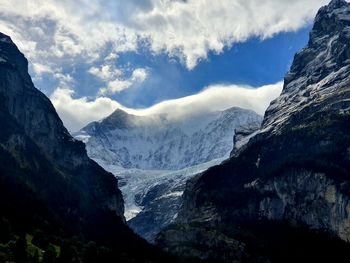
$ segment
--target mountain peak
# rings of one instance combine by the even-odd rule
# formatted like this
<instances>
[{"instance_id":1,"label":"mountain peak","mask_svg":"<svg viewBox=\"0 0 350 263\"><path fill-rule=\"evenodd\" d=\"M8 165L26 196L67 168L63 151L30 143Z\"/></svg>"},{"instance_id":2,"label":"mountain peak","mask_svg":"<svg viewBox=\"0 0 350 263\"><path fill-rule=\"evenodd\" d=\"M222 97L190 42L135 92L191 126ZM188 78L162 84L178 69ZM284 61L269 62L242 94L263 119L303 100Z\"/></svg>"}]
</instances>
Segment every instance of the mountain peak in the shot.
<instances>
[{"instance_id":1,"label":"mountain peak","mask_svg":"<svg viewBox=\"0 0 350 263\"><path fill-rule=\"evenodd\" d=\"M314 25L313 32L318 31L319 33L324 35L329 33L330 34L335 31L336 32L344 26L349 26L350 16L350 3L343 0L332 0L328 5L321 8L316 16Z\"/></svg>"},{"instance_id":2,"label":"mountain peak","mask_svg":"<svg viewBox=\"0 0 350 263\"><path fill-rule=\"evenodd\" d=\"M102 120L101 123L105 126L110 128L111 129L119 128L120 129L126 129L134 126L137 118L137 116L128 113L118 108L113 113Z\"/></svg>"},{"instance_id":3,"label":"mountain peak","mask_svg":"<svg viewBox=\"0 0 350 263\"><path fill-rule=\"evenodd\" d=\"M24 80L31 85L31 81L30 77L28 73L28 62L27 60L17 47L9 36L0 32L0 48L1 52L0 57L0 63L5 63L17 69L23 79Z\"/></svg>"},{"instance_id":4,"label":"mountain peak","mask_svg":"<svg viewBox=\"0 0 350 263\"><path fill-rule=\"evenodd\" d=\"M333 0L328 5L321 8L318 13L315 19L314 26L311 33L310 40L311 42L315 37L320 36L333 35L341 31L346 27L350 26L350 3L343 0Z\"/></svg>"},{"instance_id":5,"label":"mountain peak","mask_svg":"<svg viewBox=\"0 0 350 263\"><path fill-rule=\"evenodd\" d=\"M13 44L13 42L11 38L7 35L0 32L0 42L6 43Z\"/></svg>"},{"instance_id":6,"label":"mountain peak","mask_svg":"<svg viewBox=\"0 0 350 263\"><path fill-rule=\"evenodd\" d=\"M272 103L266 112L263 127L267 129L274 128L277 133L280 126L312 102L313 100L320 108L323 102L331 98L336 94L340 94L346 91L348 86L349 80L348 74L350 67L350 55L349 51L350 45L350 4L342 0L334 0L327 6L321 8L316 17L314 25L310 35L310 39L306 47L296 54L290 70L285 78L284 87L281 96L274 101ZM343 99L337 98L341 101Z\"/></svg>"},{"instance_id":7,"label":"mountain peak","mask_svg":"<svg viewBox=\"0 0 350 263\"><path fill-rule=\"evenodd\" d=\"M106 118L121 119L125 119L129 117L131 115L126 112L118 108L119 109L117 109L111 114Z\"/></svg>"},{"instance_id":8,"label":"mountain peak","mask_svg":"<svg viewBox=\"0 0 350 263\"><path fill-rule=\"evenodd\" d=\"M90 135L87 145L89 156L98 160L103 160L113 163L117 160L120 160L121 166L128 168L130 167L142 169L173 170L181 169L209 161L227 156L232 149L233 145L232 137L234 133L234 129L241 126L259 126L261 122L261 116L252 111L234 107L224 111L214 112L210 114L204 113L198 115L194 117L177 120L166 120L166 117L156 114L144 116L138 116L127 113L121 110L117 110L112 114L100 122L96 122L85 127L81 132L76 134L76 138L85 138Z\"/></svg>"},{"instance_id":9,"label":"mountain peak","mask_svg":"<svg viewBox=\"0 0 350 263\"><path fill-rule=\"evenodd\" d=\"M328 5L327 7L331 9L335 9L343 6L349 4L344 0L332 0Z\"/></svg>"}]
</instances>

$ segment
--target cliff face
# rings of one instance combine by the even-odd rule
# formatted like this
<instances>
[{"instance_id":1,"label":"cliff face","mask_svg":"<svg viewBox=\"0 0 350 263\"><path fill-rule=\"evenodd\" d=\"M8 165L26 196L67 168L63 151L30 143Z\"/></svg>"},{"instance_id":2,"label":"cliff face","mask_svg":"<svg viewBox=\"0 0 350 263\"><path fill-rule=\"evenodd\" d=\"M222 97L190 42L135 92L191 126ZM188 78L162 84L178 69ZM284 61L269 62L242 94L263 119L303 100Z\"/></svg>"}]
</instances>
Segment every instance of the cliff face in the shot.
<instances>
[{"instance_id":1,"label":"cliff face","mask_svg":"<svg viewBox=\"0 0 350 263\"><path fill-rule=\"evenodd\" d=\"M125 223L124 215L124 202L115 176L102 168L87 156L84 144L71 136L63 125L49 99L35 88L28 73L28 62L9 37L0 32L0 233L0 262L38 262L38 255L42 255L44 262L167 262L172 260L160 251L149 245L130 230Z\"/></svg>"},{"instance_id":2,"label":"cliff face","mask_svg":"<svg viewBox=\"0 0 350 263\"><path fill-rule=\"evenodd\" d=\"M349 48L350 30L350 9L348 3L344 1L332 1L329 5L320 9L315 19L314 26L310 34L310 38L306 47L295 55L294 61L289 72L286 76L283 90L281 96L272 102L265 115L262 131L265 132L269 131L268 135L273 135L300 124L305 123L306 119L322 112L330 113L333 112L342 115L346 115L350 78L349 74L350 54Z\"/></svg>"},{"instance_id":3,"label":"cliff face","mask_svg":"<svg viewBox=\"0 0 350 263\"><path fill-rule=\"evenodd\" d=\"M94 162L88 158L83 143L73 139L63 125L50 101L39 91L35 88L28 73L27 61L8 36L0 34L0 72L1 122L2 126L0 147L22 170L23 176L18 176L26 185L30 185L31 190L40 193L45 200L56 203L55 209L65 218L76 217L76 220L95 209L110 210L122 219L123 215L123 202L121 194L117 186L117 181L112 174L106 172ZM7 166L0 168L4 170L1 174L3 178L10 177L13 181L15 176L6 172ZM42 173L38 173L36 179L26 175L30 173L35 173L43 168L48 169ZM60 184L55 185L55 181Z\"/></svg>"},{"instance_id":4,"label":"cliff face","mask_svg":"<svg viewBox=\"0 0 350 263\"><path fill-rule=\"evenodd\" d=\"M307 46L296 55L290 71L286 76L284 88L280 97L272 102L265 115L261 131L242 149L229 160L221 165L211 168L201 176L188 183L184 196L184 204L177 219L177 223L159 236L158 242L170 251L206 258L213 257L223 261L233 261L244 262L248 258L254 262L262 257L269 262L287 262L295 260L318 259L325 262L334 256L333 260L347 253L333 246L340 240L350 243L350 74L350 4L344 1L336 0L321 9L317 15ZM198 239L200 235L194 233L211 236L211 241ZM218 241L226 252L217 254ZM210 235L215 230L225 237L226 241L218 235ZM327 233L321 238L316 238L321 233ZM229 244L234 241L239 242L234 245ZM335 237L338 241L330 240Z\"/></svg>"}]
</instances>

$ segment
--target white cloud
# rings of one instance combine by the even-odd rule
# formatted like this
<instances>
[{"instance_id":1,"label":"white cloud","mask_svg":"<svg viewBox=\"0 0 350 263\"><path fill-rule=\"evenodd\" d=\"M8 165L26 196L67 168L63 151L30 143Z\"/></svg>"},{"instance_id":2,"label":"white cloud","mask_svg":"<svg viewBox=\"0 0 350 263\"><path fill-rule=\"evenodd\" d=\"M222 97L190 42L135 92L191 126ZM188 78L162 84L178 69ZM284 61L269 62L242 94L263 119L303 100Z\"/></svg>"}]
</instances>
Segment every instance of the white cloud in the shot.
<instances>
[{"instance_id":1,"label":"white cloud","mask_svg":"<svg viewBox=\"0 0 350 263\"><path fill-rule=\"evenodd\" d=\"M73 72L76 65L86 64L88 69L96 63L103 66L90 69L90 72L105 82L106 86L99 94L111 94L131 87L135 83L142 83L147 76L147 72L137 69L128 77L119 74L117 68L103 68L106 63L111 63L122 52L137 51L140 44L144 43L155 53L164 52L173 57L178 57L190 69L196 66L199 60L207 58L208 52L220 53L225 48L246 40L251 37L268 38L280 32L294 31L302 27L313 19L317 10L330 0L215 0L107 0L103 1L97 0L0 0L0 31L11 36L15 42L28 58L36 75L49 73L60 81L59 88L51 97L61 116L71 131L78 128L90 121L104 116L118 106L117 102L103 97L90 101L85 98L74 99L71 90L67 89L74 82L71 72L63 71L69 65ZM197 96L207 99L213 108L234 104L261 112L265 109L271 97L276 94L277 86L255 90L234 86L214 86L193 97L161 103L151 108L141 111L133 111L142 114L146 112L171 111L171 105L182 105L175 110L176 113L202 107L200 103L189 102Z\"/></svg>"},{"instance_id":2,"label":"white cloud","mask_svg":"<svg viewBox=\"0 0 350 263\"><path fill-rule=\"evenodd\" d=\"M86 97L79 98L77 99L73 98L74 92L73 90L66 88L58 88L51 96L50 98L58 113L67 128L71 131L76 131L92 121L98 120L108 115L113 112L116 108L120 108L122 106L115 101L105 97L98 98L90 102Z\"/></svg>"},{"instance_id":3,"label":"white cloud","mask_svg":"<svg viewBox=\"0 0 350 263\"><path fill-rule=\"evenodd\" d=\"M106 76L100 71L95 72L95 68L91 69L97 75L101 75L100 78L104 80L107 84L107 87L99 89L99 94L101 95L118 93L131 87L135 85L139 85L145 81L147 77L147 73L146 69L142 68L138 68L133 71L130 78L128 79L122 79L118 78L120 77L122 73L118 74L114 74L108 70ZM117 79L113 79L114 77L118 77ZM90 73L92 73L91 70L90 68Z\"/></svg>"},{"instance_id":4,"label":"white cloud","mask_svg":"<svg viewBox=\"0 0 350 263\"><path fill-rule=\"evenodd\" d=\"M251 37L268 38L279 32L294 31L302 27L313 18L317 10L330 0L217 0L145 0L141 1L131 0L78 0L74 1L62 0L0 0L0 30L11 35L25 53L36 63L44 64L54 60L56 64L62 60L69 58L74 58L80 62L79 58L84 61L92 61L101 58L101 52L108 44L112 46L112 58L121 52L137 50L138 44L147 40L152 51L157 52L165 52L172 56L177 56L191 69L197 64L199 59L205 59L209 51L217 53L222 52L224 47L229 47L235 43L245 41Z\"/></svg>"},{"instance_id":5,"label":"white cloud","mask_svg":"<svg viewBox=\"0 0 350 263\"><path fill-rule=\"evenodd\" d=\"M53 69L49 66L38 63L32 63L34 72L35 72L37 76L40 76L45 73L53 73Z\"/></svg>"},{"instance_id":6,"label":"white cloud","mask_svg":"<svg viewBox=\"0 0 350 263\"><path fill-rule=\"evenodd\" d=\"M111 94L113 94L118 93L131 87L132 83L131 81L127 80L120 80L119 79L109 82L107 88L101 88L99 92L100 95Z\"/></svg>"},{"instance_id":7,"label":"white cloud","mask_svg":"<svg viewBox=\"0 0 350 263\"><path fill-rule=\"evenodd\" d=\"M102 65L100 68L96 67L92 67L89 69L89 73L97 77L106 82L119 77L123 75L123 73L120 69L116 69L114 66L108 65Z\"/></svg>"},{"instance_id":8,"label":"white cloud","mask_svg":"<svg viewBox=\"0 0 350 263\"><path fill-rule=\"evenodd\" d=\"M258 114L263 114L270 102L278 96L282 89L283 83L276 83L278 84L264 86L259 88L253 88L245 86L229 85L216 85L208 87L201 92L197 94L183 98L165 101L145 109L133 109L125 107L110 98L102 97L90 101L85 97L77 99L73 98L74 92L68 89L57 89L50 98L57 111L67 128L71 131L76 131L92 121L100 120L112 113L115 109L119 108L129 113L142 116L146 115L165 114L170 118L178 119L213 111L222 110L235 106L255 110Z\"/></svg>"},{"instance_id":9,"label":"white cloud","mask_svg":"<svg viewBox=\"0 0 350 263\"><path fill-rule=\"evenodd\" d=\"M123 109L128 112L137 115L165 114L170 118L183 118L197 114L201 114L205 112L224 110L234 106L252 110L262 115L263 115L272 100L276 98L280 95L283 85L282 81L272 85L268 85L257 88L253 88L248 86L230 85L212 85L206 88L201 92L197 94L177 99L165 101L146 109L137 110L135 109Z\"/></svg>"},{"instance_id":10,"label":"white cloud","mask_svg":"<svg viewBox=\"0 0 350 263\"><path fill-rule=\"evenodd\" d=\"M148 12L140 12L136 14L131 19L137 30L141 35L149 37L153 51L159 52L163 50L174 56L180 56L190 69L196 65L199 59L205 59L209 51L217 53L222 52L224 47L229 47L235 43L246 41L249 37L259 37L263 39L268 38L279 32L294 31L302 27L314 17L316 12L320 6L327 3L330 0L267 0L263 1L259 0L189 0L185 1L153 1L154 6L152 10Z\"/></svg>"},{"instance_id":11,"label":"white cloud","mask_svg":"<svg viewBox=\"0 0 350 263\"><path fill-rule=\"evenodd\" d=\"M146 69L142 68L138 68L134 70L132 74L132 78L131 76L132 81L141 83L145 81L147 77L147 73Z\"/></svg>"},{"instance_id":12,"label":"white cloud","mask_svg":"<svg viewBox=\"0 0 350 263\"><path fill-rule=\"evenodd\" d=\"M68 74L62 74L61 72L57 72L53 74L54 79L55 79L59 81L59 88L67 88L71 87L74 83L74 79Z\"/></svg>"}]
</instances>

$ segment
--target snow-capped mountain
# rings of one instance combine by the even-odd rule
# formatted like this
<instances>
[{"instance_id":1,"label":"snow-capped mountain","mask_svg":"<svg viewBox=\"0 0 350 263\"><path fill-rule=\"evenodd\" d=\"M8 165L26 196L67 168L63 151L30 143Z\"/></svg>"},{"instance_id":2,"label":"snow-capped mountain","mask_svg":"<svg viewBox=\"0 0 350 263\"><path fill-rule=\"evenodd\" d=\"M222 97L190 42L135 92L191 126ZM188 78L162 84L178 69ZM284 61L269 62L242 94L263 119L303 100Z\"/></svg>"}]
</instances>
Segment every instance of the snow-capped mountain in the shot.
<instances>
[{"instance_id":1,"label":"snow-capped mountain","mask_svg":"<svg viewBox=\"0 0 350 263\"><path fill-rule=\"evenodd\" d=\"M232 149L233 145L233 136L235 128L246 126L259 127L262 119L259 115L252 111L238 108L233 108L220 112L213 112L209 114L193 116L186 119L176 120L170 119L164 115L140 116L131 115L119 109L102 121L91 123L74 136L82 140L86 143L88 152L90 157L102 161L106 163L120 166L126 168L134 168L148 170L177 170L203 163L222 157L227 156Z\"/></svg>"},{"instance_id":2,"label":"snow-capped mountain","mask_svg":"<svg viewBox=\"0 0 350 263\"><path fill-rule=\"evenodd\" d=\"M118 177L125 201L125 216L131 226L137 233L151 241L162 228L172 222L176 216L181 203L181 197L187 180L211 167L220 163L229 156L233 148L237 149L246 143L251 135L260 128L262 117L253 111L234 107L223 111L213 112L209 114L199 114L185 118L175 119L165 115L136 116L125 112L119 109L101 121L91 123L74 135L76 138L85 141L88 155L109 171ZM234 134L237 129L237 135L234 140Z\"/></svg>"}]
</instances>

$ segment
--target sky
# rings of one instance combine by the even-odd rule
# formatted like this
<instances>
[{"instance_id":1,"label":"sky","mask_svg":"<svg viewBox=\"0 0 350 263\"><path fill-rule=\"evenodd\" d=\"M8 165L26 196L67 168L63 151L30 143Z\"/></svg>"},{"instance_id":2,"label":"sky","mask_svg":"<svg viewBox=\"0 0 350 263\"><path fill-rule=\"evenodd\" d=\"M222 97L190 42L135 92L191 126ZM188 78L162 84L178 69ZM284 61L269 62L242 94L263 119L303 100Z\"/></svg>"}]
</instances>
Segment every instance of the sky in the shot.
<instances>
[{"instance_id":1,"label":"sky","mask_svg":"<svg viewBox=\"0 0 350 263\"><path fill-rule=\"evenodd\" d=\"M278 97L283 85L283 78L292 62L294 54L307 43L313 20L319 8L328 3L328 0L193 0L33 0L0 0L0 31L9 35L29 60L29 69L35 86L50 98L68 130L76 131L90 122L104 118L118 108L139 115L169 113L181 115L221 110L234 106L249 108L262 115L272 99Z\"/></svg>"}]
</instances>

